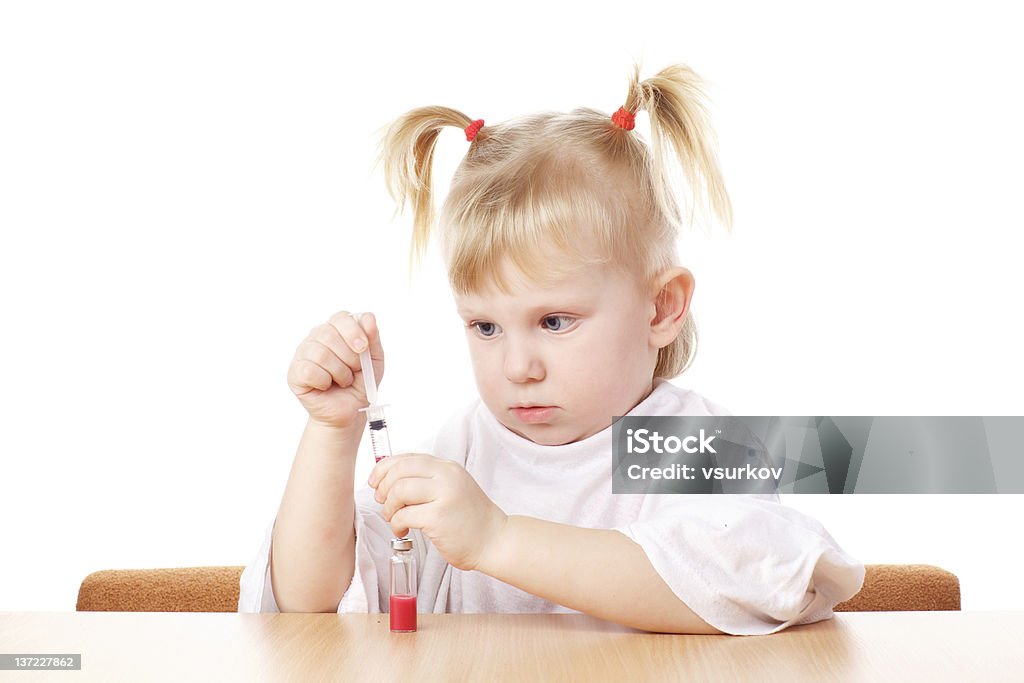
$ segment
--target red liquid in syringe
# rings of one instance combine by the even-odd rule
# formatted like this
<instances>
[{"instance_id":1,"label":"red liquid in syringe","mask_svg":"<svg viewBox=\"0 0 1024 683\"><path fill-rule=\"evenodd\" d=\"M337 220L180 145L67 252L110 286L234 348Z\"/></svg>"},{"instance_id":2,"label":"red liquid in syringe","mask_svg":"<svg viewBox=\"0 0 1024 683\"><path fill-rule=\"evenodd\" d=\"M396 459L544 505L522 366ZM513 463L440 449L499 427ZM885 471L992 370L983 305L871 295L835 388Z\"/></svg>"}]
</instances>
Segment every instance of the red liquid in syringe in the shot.
<instances>
[{"instance_id":1,"label":"red liquid in syringe","mask_svg":"<svg viewBox=\"0 0 1024 683\"><path fill-rule=\"evenodd\" d=\"M370 420L370 437L373 454L375 459L375 463L379 463L382 459L391 455L391 449L387 426L385 420L383 418L379 419Z\"/></svg>"}]
</instances>

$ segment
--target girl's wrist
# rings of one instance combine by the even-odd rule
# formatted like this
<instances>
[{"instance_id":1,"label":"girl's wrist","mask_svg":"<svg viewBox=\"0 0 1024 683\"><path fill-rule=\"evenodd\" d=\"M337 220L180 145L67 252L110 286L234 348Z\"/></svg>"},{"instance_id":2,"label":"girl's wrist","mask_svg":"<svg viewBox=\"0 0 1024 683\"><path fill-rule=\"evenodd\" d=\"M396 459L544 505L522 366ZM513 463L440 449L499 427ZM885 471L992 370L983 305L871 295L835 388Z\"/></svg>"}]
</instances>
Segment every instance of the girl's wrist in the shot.
<instances>
[{"instance_id":1,"label":"girl's wrist","mask_svg":"<svg viewBox=\"0 0 1024 683\"><path fill-rule=\"evenodd\" d=\"M365 426L366 420L364 415L360 414L353 423L342 427L321 423L311 418L307 421L300 446L300 456L305 460L312 458L316 460L326 459L331 462L340 462L349 461L354 464Z\"/></svg>"},{"instance_id":2,"label":"girl's wrist","mask_svg":"<svg viewBox=\"0 0 1024 683\"><path fill-rule=\"evenodd\" d=\"M362 434L365 428L367 420L365 413L359 413L352 422L344 426L338 426L317 421L315 418L308 418L306 427L307 431L312 433L323 439L343 442L353 439L361 440Z\"/></svg>"},{"instance_id":3,"label":"girl's wrist","mask_svg":"<svg viewBox=\"0 0 1024 683\"><path fill-rule=\"evenodd\" d=\"M514 555L514 550L510 550L514 535L515 515L508 515L499 509L500 516L496 520L493 529L485 535L486 541L477 562L477 570L493 578L497 578L503 573L501 568L505 557L511 551Z\"/></svg>"}]
</instances>

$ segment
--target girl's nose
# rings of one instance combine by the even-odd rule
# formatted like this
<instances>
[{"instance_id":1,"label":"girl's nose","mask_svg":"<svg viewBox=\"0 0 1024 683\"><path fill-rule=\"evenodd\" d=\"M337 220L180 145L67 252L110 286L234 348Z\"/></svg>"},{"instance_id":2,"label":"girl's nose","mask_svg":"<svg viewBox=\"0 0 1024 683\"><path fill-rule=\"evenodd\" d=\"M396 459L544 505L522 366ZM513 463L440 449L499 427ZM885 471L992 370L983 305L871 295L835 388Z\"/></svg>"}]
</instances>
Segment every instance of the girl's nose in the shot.
<instances>
[{"instance_id":1,"label":"girl's nose","mask_svg":"<svg viewBox=\"0 0 1024 683\"><path fill-rule=\"evenodd\" d=\"M504 361L504 374L509 381L519 383L542 380L545 376L544 364L538 352L527 343L508 343L505 350Z\"/></svg>"}]
</instances>

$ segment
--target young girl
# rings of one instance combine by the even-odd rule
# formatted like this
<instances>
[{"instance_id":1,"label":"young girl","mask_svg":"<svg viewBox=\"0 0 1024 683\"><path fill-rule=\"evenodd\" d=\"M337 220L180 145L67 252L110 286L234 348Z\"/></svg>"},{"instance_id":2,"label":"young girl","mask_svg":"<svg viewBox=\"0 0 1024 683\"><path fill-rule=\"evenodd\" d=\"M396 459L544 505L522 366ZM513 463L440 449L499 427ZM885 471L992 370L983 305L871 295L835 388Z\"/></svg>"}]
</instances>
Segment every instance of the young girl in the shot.
<instances>
[{"instance_id":1,"label":"young girl","mask_svg":"<svg viewBox=\"0 0 1024 683\"><path fill-rule=\"evenodd\" d=\"M777 494L612 494L611 421L615 415L729 415L719 405L668 382L692 362L697 338L690 305L695 279L676 263L675 246L680 217L666 169L666 154L678 155L695 199L700 193L726 226L730 224L730 203L716 162L697 75L677 64L642 82L635 66L625 104L610 116L592 109L538 114L493 126L444 106L414 109L390 125L381 150L388 187L401 208L409 199L415 211L412 257L428 246L432 216L431 164L435 142L446 125L464 129L469 144L439 218L442 249L459 314L463 317L480 400L449 420L436 437L431 454L402 454L380 461L354 497L354 466L367 406L358 353L369 347L378 379L384 374L384 352L374 315L340 312L313 331L299 347L289 370L289 384L310 414L279 509L258 555L242 574L239 611L382 612L388 605L390 538L411 533L417 554L420 612L581 612L628 627L670 633L763 634L831 617L833 606L858 592L865 571L815 520L780 504ZM635 114L642 109L650 117L652 148L633 132Z\"/></svg>"}]
</instances>

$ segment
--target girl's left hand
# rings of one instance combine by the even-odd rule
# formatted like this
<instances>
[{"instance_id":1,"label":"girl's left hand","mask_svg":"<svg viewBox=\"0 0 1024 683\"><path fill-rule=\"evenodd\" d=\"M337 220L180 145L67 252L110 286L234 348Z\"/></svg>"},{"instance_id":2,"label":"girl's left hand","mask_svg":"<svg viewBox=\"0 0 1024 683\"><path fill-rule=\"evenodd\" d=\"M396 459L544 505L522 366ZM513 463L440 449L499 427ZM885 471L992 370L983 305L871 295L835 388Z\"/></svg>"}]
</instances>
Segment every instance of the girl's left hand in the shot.
<instances>
[{"instance_id":1,"label":"girl's left hand","mask_svg":"<svg viewBox=\"0 0 1024 683\"><path fill-rule=\"evenodd\" d=\"M464 468L453 461L426 454L407 453L385 458L377 463L371 472L368 483L376 489L375 501L383 504L382 513L397 537L405 536L410 528L417 528L429 539L450 565L468 572L479 568L490 544L500 535L508 516L487 496Z\"/></svg>"}]
</instances>

